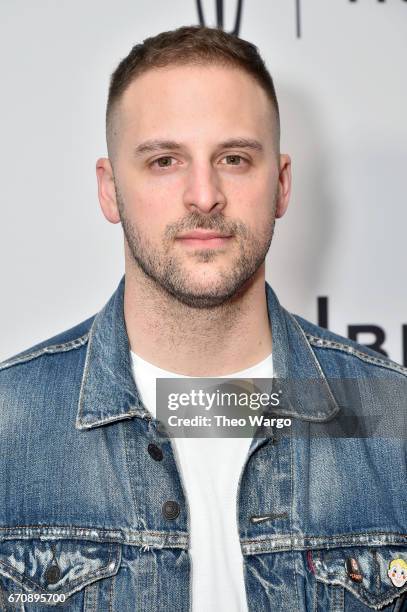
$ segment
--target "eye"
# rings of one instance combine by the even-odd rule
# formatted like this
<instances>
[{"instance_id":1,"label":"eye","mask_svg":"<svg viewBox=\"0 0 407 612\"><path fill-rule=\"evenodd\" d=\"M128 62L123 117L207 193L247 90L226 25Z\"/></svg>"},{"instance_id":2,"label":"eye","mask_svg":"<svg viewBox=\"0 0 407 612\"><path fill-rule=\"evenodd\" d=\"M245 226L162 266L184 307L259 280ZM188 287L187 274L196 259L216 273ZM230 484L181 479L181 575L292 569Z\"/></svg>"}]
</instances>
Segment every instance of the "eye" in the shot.
<instances>
[{"instance_id":1,"label":"eye","mask_svg":"<svg viewBox=\"0 0 407 612\"><path fill-rule=\"evenodd\" d=\"M236 154L228 154L230 155L226 155L223 159L228 161L229 163L225 164L228 165L241 166L245 164L239 162L246 162L247 164L247 160L241 156Z\"/></svg>"},{"instance_id":2,"label":"eye","mask_svg":"<svg viewBox=\"0 0 407 612\"><path fill-rule=\"evenodd\" d=\"M163 156L151 162L151 166L158 166L156 167L162 168L171 167L173 164L170 163L170 160L174 160L174 158L170 156Z\"/></svg>"}]
</instances>

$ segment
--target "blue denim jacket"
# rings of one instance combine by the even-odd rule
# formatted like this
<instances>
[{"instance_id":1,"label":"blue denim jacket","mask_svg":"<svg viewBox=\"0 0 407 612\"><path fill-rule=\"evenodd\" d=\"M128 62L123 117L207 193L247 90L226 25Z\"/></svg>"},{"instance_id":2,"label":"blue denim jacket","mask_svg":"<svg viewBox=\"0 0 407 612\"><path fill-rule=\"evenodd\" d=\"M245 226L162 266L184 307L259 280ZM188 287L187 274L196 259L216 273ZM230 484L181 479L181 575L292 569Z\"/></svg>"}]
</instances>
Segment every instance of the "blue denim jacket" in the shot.
<instances>
[{"instance_id":1,"label":"blue denim jacket","mask_svg":"<svg viewBox=\"0 0 407 612\"><path fill-rule=\"evenodd\" d=\"M162 436L162 427L143 407L133 377L123 311L124 276L112 297L96 316L0 364L0 443L2 462L0 473L0 610L46 611L50 604L70 612L191 611L187 505L169 437ZM254 437L241 475L237 500L237 513L248 606L250 611L327 612L407 611L407 581L401 586L394 585L388 573L391 560L407 560L407 491L405 438L407 370L369 349L312 324L282 308L267 282L266 293L273 338L273 363L276 377L304 382L304 392L293 394L284 409L292 417L292 427L266 437ZM345 379L356 381L358 392L358 416L380 413L401 427L399 436L392 432L378 436L324 435L314 433L336 420L347 405ZM309 380L318 380L319 400L309 400L305 387ZM181 512L169 514L167 501L176 502ZM162 452L152 456L148 451L149 443L158 446Z\"/></svg>"}]
</instances>

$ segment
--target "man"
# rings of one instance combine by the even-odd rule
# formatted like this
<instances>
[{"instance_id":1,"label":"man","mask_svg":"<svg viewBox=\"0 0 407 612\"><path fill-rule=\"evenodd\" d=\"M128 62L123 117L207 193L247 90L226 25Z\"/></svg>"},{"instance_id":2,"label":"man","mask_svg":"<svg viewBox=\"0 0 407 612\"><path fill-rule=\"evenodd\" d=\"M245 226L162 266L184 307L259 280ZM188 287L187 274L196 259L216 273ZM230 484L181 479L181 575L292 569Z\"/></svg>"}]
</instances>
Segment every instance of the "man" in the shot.
<instances>
[{"instance_id":1,"label":"man","mask_svg":"<svg viewBox=\"0 0 407 612\"><path fill-rule=\"evenodd\" d=\"M405 442L402 435L355 436L346 431L351 417L369 426L369 416L383 414L403 425L405 415L407 370L369 349L285 312L265 278L265 262L276 220L284 215L290 198L291 158L279 150L279 111L272 80L254 45L213 28L186 27L155 36L134 47L112 75L107 110L108 157L97 160L98 195L103 213L111 223L123 223L126 273L112 297L97 315L1 364L1 444L4 460L1 472L0 545L1 604L4 609L46 610L49 602L73 610L202 611L233 610L330 611L405 610L407 586L390 579L389 568L407 561ZM218 377L291 381L281 413L289 417L293 426L248 438L169 438L156 414L155 382L164 378Z\"/></svg>"}]
</instances>

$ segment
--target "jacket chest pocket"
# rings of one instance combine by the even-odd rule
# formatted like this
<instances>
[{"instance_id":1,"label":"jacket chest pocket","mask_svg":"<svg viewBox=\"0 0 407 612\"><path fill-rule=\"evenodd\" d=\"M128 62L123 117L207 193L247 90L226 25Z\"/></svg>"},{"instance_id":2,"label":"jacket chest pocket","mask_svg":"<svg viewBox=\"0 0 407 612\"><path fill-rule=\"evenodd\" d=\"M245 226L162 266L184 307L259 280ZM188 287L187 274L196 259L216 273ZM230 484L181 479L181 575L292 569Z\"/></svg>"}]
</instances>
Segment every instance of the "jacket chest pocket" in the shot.
<instances>
[{"instance_id":1,"label":"jacket chest pocket","mask_svg":"<svg viewBox=\"0 0 407 612\"><path fill-rule=\"evenodd\" d=\"M383 545L368 547L347 547L328 550L314 550L307 553L308 568L315 576L315 604L314 609L318 612L367 612L371 610L383 610L387 612L407 612L407 548Z\"/></svg>"},{"instance_id":2,"label":"jacket chest pocket","mask_svg":"<svg viewBox=\"0 0 407 612\"><path fill-rule=\"evenodd\" d=\"M59 606L68 612L94 612L98 610L109 609L110 597L113 577L117 574L121 559L121 545L114 543L101 543L88 540L66 539L13 539L0 542L0 611L16 611L35 612L49 611L51 606Z\"/></svg>"}]
</instances>

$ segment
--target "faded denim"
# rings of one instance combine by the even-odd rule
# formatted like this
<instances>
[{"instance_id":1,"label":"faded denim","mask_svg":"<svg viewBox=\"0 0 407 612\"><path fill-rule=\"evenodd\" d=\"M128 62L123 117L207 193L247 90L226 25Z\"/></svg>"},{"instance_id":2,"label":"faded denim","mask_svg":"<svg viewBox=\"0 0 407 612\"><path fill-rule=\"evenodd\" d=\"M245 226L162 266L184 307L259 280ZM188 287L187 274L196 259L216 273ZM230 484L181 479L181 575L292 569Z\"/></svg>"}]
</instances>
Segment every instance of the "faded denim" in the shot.
<instances>
[{"instance_id":1,"label":"faded denim","mask_svg":"<svg viewBox=\"0 0 407 612\"><path fill-rule=\"evenodd\" d=\"M0 364L0 445L3 460L0 471L0 610L45 611L53 605L69 612L186 612L192 610L190 591L191 564L188 549L188 507L169 438L163 437L158 424L141 403L133 377L123 310L124 276L112 297L96 316ZM337 417L344 399L327 383L329 378L383 379L383 391L379 400L369 390L369 385L361 384L361 411L377 401L389 417L406 414L406 394L392 391L393 386L406 389L407 370L373 351L312 324L282 308L270 286L266 282L266 295L273 336L273 363L276 376L295 379L318 379L321 387L321 403L307 402L300 396L288 406L294 425L273 437L253 438L239 484L237 512L249 612L366 612L370 610L407 611L407 582L401 587L394 586L386 574L391 559L407 559L406 445L404 436L384 438L319 437L311 435L314 428ZM66 599L64 603L9 602L12 593L28 596L60 594ZM348 577L345 564L349 557L357 559L364 579L358 583ZM182 511L171 521L162 514L162 505L168 500L178 501ZM162 447L163 461L154 461L146 450L150 442ZM251 517L268 515L272 518L251 522Z\"/></svg>"}]
</instances>

